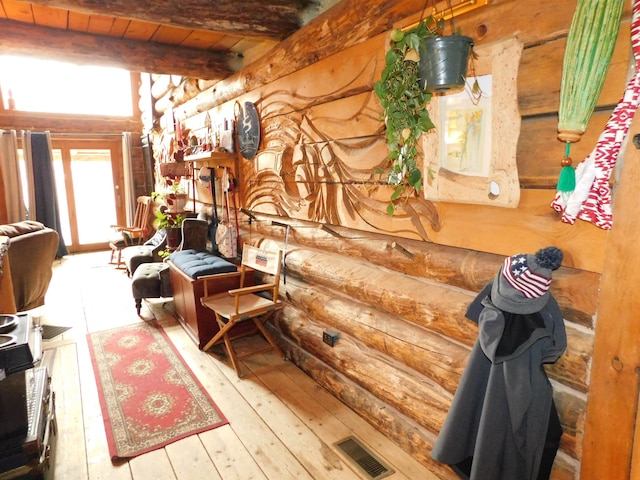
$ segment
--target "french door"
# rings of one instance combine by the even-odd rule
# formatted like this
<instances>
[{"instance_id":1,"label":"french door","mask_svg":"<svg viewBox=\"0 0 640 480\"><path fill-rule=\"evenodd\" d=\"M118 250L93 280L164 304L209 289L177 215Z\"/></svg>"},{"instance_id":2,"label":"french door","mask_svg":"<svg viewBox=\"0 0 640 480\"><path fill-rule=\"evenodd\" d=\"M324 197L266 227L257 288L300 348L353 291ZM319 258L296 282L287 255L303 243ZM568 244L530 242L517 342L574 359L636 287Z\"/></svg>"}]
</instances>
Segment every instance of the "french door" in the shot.
<instances>
[{"instance_id":1,"label":"french door","mask_svg":"<svg viewBox=\"0 0 640 480\"><path fill-rule=\"evenodd\" d=\"M109 238L113 238L114 232L111 225L120 224L125 215L122 167L122 140L120 136L87 138L63 137L51 136L53 161L63 238L69 251L76 252L107 249Z\"/></svg>"}]
</instances>

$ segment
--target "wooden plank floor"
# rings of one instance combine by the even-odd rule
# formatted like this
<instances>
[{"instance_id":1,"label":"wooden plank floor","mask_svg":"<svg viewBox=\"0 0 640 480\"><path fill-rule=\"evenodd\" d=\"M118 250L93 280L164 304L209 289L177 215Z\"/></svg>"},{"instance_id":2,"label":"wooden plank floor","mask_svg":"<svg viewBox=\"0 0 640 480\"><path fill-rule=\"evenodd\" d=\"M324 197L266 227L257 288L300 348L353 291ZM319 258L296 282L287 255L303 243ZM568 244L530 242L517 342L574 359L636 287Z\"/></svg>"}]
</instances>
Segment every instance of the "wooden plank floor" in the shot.
<instances>
[{"instance_id":1,"label":"wooden plank floor","mask_svg":"<svg viewBox=\"0 0 640 480\"><path fill-rule=\"evenodd\" d=\"M71 255L55 262L53 279L46 298L46 305L33 312L42 316L42 324L74 327L62 335L45 342L46 356L51 365L59 428L55 467L55 479L203 479L243 480L256 479L285 480L291 479L354 480L370 478L344 457L334 443L352 434L396 471L386 478L394 480L435 479L436 477L292 364L271 353L252 357L243 362L244 378L239 380L224 356L201 352L173 317L173 304L158 299L143 303L142 318L137 316L131 293L130 282L125 273L108 264L108 252ZM101 411L86 339L87 332L122 326L154 318L159 321L183 357L229 421L228 425L178 441L163 448L116 465L110 461Z\"/></svg>"}]
</instances>

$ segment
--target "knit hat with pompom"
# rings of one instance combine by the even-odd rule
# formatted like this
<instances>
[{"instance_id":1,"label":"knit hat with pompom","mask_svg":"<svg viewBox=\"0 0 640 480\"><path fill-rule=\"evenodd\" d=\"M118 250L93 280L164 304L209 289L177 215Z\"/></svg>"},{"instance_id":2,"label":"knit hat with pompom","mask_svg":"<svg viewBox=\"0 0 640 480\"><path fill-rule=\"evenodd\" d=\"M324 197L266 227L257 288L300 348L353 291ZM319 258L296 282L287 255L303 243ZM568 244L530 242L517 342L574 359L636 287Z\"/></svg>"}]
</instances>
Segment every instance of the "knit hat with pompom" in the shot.
<instances>
[{"instance_id":1,"label":"knit hat with pompom","mask_svg":"<svg viewBox=\"0 0 640 480\"><path fill-rule=\"evenodd\" d=\"M563 257L562 251L556 247L550 246L537 251L535 255L529 254L517 254L506 258L498 274L493 283L491 295L492 304L503 311L520 314L528 314L540 311L546 304L550 295L549 290L552 278L552 271L560 267Z\"/></svg>"}]
</instances>

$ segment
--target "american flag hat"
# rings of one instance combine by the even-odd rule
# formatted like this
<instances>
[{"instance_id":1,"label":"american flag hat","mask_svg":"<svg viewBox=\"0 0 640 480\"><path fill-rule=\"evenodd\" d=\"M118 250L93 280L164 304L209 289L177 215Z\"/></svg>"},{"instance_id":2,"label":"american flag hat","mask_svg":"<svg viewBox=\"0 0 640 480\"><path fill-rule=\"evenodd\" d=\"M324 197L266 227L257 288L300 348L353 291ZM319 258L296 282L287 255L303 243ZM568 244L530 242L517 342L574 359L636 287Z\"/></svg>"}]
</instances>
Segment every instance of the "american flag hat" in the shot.
<instances>
[{"instance_id":1,"label":"american flag hat","mask_svg":"<svg viewBox=\"0 0 640 480\"><path fill-rule=\"evenodd\" d=\"M537 268L535 272L529 265L528 255L524 254L517 254L505 259L501 273L505 280L515 289L521 292L525 298L535 298L540 297L547 292L551 284L551 270Z\"/></svg>"},{"instance_id":2,"label":"american flag hat","mask_svg":"<svg viewBox=\"0 0 640 480\"><path fill-rule=\"evenodd\" d=\"M552 279L552 271L558 269L562 261L563 253L556 247L548 247L537 251L535 255L520 253L506 258L503 263L498 274L493 283L491 298L492 303L501 310L514 313L526 314L537 312L545 306L548 300L550 287Z\"/></svg>"}]
</instances>

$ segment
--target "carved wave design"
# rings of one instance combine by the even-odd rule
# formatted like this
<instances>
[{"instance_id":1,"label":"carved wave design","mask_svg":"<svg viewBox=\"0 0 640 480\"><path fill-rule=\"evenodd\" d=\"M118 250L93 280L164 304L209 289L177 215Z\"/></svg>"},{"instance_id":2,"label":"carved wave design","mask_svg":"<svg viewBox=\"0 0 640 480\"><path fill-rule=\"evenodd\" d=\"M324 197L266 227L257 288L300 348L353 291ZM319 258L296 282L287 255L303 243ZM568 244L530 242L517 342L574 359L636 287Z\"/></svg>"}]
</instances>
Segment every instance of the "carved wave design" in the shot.
<instances>
[{"instance_id":1,"label":"carved wave design","mask_svg":"<svg viewBox=\"0 0 640 480\"><path fill-rule=\"evenodd\" d=\"M252 161L243 161L243 176L247 186L244 198L245 205L249 210L354 228L364 228L387 233L403 234L428 240L428 229L439 230L440 223L436 207L424 198L413 197L398 207L391 222L386 210L392 187L387 186L384 177L375 171L385 168L388 162L383 123L378 120L379 112L373 96L370 78L366 87L356 87L363 84L357 79L368 73L362 70L349 82L320 97L305 96L280 90L268 94L256 104L262 117L263 145ZM325 106L329 103L340 106L333 111ZM349 136L352 131L358 131L358 136Z\"/></svg>"}]
</instances>

